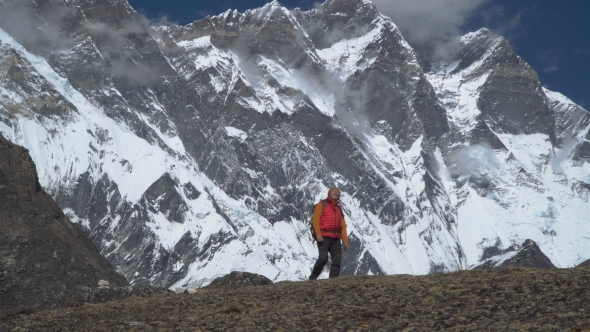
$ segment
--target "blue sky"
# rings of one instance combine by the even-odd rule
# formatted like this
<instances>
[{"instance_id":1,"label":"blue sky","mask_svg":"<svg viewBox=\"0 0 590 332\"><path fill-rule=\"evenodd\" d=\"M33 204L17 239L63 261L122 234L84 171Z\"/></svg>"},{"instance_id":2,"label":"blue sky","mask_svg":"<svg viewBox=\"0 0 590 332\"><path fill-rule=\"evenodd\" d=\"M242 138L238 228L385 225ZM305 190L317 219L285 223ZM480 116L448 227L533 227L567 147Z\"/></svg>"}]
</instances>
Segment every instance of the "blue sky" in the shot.
<instances>
[{"instance_id":1,"label":"blue sky","mask_svg":"<svg viewBox=\"0 0 590 332\"><path fill-rule=\"evenodd\" d=\"M373 0L384 14L392 17L401 30L411 32L418 31L422 34L435 33L460 34L486 27L510 40L519 55L537 71L544 86L551 90L560 92L587 109L590 109L590 0L389 0ZM171 22L184 25L209 15L216 15L228 9L237 9L241 12L262 6L272 0L128 0L132 7L152 20L156 20L165 16ZM278 0L282 5L288 8L299 7L303 9L311 9L315 0ZM422 17L420 25L412 26L411 24L420 20L413 19L404 21L404 17ZM408 14L395 19L396 13Z\"/></svg>"}]
</instances>

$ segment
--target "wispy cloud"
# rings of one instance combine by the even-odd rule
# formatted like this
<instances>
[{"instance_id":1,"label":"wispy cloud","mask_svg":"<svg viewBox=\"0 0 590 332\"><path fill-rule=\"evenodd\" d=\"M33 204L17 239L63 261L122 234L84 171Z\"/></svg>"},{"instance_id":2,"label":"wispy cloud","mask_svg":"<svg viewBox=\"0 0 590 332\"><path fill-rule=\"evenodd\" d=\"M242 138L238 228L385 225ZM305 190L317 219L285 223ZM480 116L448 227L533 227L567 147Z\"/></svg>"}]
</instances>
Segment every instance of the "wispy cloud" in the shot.
<instances>
[{"instance_id":1,"label":"wispy cloud","mask_svg":"<svg viewBox=\"0 0 590 332\"><path fill-rule=\"evenodd\" d=\"M559 67L558 66L554 64L555 65L546 66L548 67L543 68L543 72L548 73L555 72L559 71Z\"/></svg>"},{"instance_id":2,"label":"wispy cloud","mask_svg":"<svg viewBox=\"0 0 590 332\"><path fill-rule=\"evenodd\" d=\"M448 159L451 173L455 176L479 176L482 174L486 174L488 171L496 169L501 165L493 150L489 145L481 144L476 145L466 146L461 148L454 152L449 154Z\"/></svg>"},{"instance_id":3,"label":"wispy cloud","mask_svg":"<svg viewBox=\"0 0 590 332\"><path fill-rule=\"evenodd\" d=\"M320 3L320 1L314 0L297 0L296 5L296 7L301 8L299 9L306 10L311 9L318 6Z\"/></svg>"},{"instance_id":4,"label":"wispy cloud","mask_svg":"<svg viewBox=\"0 0 590 332\"><path fill-rule=\"evenodd\" d=\"M495 33L511 39L513 39L527 34L521 27L522 12L509 12L506 7L489 2L488 2L473 12L472 20L479 23L480 27L485 27L491 30Z\"/></svg>"},{"instance_id":5,"label":"wispy cloud","mask_svg":"<svg viewBox=\"0 0 590 332\"><path fill-rule=\"evenodd\" d=\"M443 1L437 0L372 0L382 14L390 17L399 28L406 39L420 54L427 61L443 58L452 52L452 45L449 45L451 39L462 34L461 27L477 8L489 0L447 0Z\"/></svg>"},{"instance_id":6,"label":"wispy cloud","mask_svg":"<svg viewBox=\"0 0 590 332\"><path fill-rule=\"evenodd\" d=\"M536 56L538 60L542 63L543 67L543 72L550 73L559 71L559 66L561 62L562 55L564 54L564 50L561 48L553 48L537 54Z\"/></svg>"},{"instance_id":7,"label":"wispy cloud","mask_svg":"<svg viewBox=\"0 0 590 332\"><path fill-rule=\"evenodd\" d=\"M62 47L68 44L72 40L68 36L64 36L62 32L69 18L73 16L73 11L66 7L58 5L52 6L46 6L49 8L44 13L43 19L40 19L33 10L25 1L3 0L0 3L0 27L7 32L20 43L31 50L38 50L47 47Z\"/></svg>"},{"instance_id":8,"label":"wispy cloud","mask_svg":"<svg viewBox=\"0 0 590 332\"><path fill-rule=\"evenodd\" d=\"M200 10L196 12L197 16L197 20L198 18L199 20L208 16L214 15L212 11L202 10Z\"/></svg>"},{"instance_id":9,"label":"wispy cloud","mask_svg":"<svg viewBox=\"0 0 590 332\"><path fill-rule=\"evenodd\" d=\"M578 138L569 133L564 139L560 150L557 151L554 157L551 161L551 166L554 173L559 173L563 171L561 164L565 161L570 158L575 149L580 142Z\"/></svg>"},{"instance_id":10,"label":"wispy cloud","mask_svg":"<svg viewBox=\"0 0 590 332\"><path fill-rule=\"evenodd\" d=\"M79 29L74 33L69 30L73 22L78 20L74 8L67 3L55 0L47 0L52 4L42 8L36 7L28 1L12 0L0 0L0 27L6 31L21 44L34 53L44 54L53 51L68 49L81 42L81 38L85 35L92 39L101 55L100 59L106 60L105 67L115 78L123 78L136 83L149 84L156 82L165 70L165 68L152 68L142 63L140 57L134 56L134 47L131 43L129 37L151 31L150 22L147 18L140 16L139 20L134 18L122 20L115 23L107 23L96 20L84 20L79 22ZM89 63L88 66L100 65L97 63Z\"/></svg>"}]
</instances>

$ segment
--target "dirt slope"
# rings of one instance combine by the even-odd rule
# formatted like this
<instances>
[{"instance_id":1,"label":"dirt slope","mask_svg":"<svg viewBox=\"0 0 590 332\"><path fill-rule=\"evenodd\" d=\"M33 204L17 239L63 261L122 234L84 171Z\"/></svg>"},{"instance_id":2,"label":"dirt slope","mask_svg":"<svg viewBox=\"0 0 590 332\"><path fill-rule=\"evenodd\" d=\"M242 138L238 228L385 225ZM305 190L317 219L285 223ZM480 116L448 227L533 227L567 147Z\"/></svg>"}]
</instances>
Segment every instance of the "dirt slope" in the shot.
<instances>
[{"instance_id":1,"label":"dirt slope","mask_svg":"<svg viewBox=\"0 0 590 332\"><path fill-rule=\"evenodd\" d=\"M283 282L271 285L239 288L228 287L201 289L195 294L169 294L143 298L133 297L119 301L6 317L0 321L0 331L247 331L522 331L590 331L590 267L579 267L572 269L541 270L522 268L510 268L499 271L470 271L417 277L405 275L389 276L355 276L329 280L294 282Z\"/></svg>"}]
</instances>

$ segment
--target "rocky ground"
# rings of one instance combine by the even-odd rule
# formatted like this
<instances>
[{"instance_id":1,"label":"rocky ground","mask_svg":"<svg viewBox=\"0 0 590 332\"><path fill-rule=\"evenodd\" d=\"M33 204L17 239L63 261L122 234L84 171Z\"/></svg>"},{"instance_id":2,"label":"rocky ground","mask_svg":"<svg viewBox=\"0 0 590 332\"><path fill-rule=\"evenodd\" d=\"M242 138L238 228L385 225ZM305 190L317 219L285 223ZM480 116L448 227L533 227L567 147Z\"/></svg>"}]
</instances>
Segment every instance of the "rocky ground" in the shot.
<instances>
[{"instance_id":1,"label":"rocky ground","mask_svg":"<svg viewBox=\"0 0 590 332\"><path fill-rule=\"evenodd\" d=\"M5 316L0 321L0 331L277 331L433 331L590 331L590 266L570 269L548 269L511 268L495 271L465 271L454 273L424 276L397 275L393 276L357 276L328 280L296 282L282 282L269 285L238 287L234 285L210 287L197 290L196 294L159 294L148 297L132 297L100 304L87 304L76 307Z\"/></svg>"}]
</instances>

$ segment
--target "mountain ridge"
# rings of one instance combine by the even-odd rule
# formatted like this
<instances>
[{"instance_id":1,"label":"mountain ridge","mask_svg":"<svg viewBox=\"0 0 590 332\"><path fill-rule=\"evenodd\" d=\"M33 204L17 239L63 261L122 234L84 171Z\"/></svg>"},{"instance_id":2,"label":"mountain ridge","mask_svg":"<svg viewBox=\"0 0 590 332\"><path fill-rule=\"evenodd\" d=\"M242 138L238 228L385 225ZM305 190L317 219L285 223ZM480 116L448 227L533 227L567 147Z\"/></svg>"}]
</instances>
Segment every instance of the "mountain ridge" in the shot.
<instances>
[{"instance_id":1,"label":"mountain ridge","mask_svg":"<svg viewBox=\"0 0 590 332\"><path fill-rule=\"evenodd\" d=\"M588 112L542 89L534 71L517 56L505 40L492 47L485 41L497 39L487 31L465 36L458 58L463 65L441 64L442 69L424 72L400 32L367 1L333 0L307 12L286 10L274 4L242 13L231 11L181 27L149 28L125 1L106 2L99 7L86 1L55 5L69 20L53 20L69 39L50 45L28 48L5 32L0 39L5 55L0 62L10 69L0 82L4 95L0 101L0 130L12 141L29 148L40 170L40 180L72 220L83 225L106 258L133 284L153 284L168 287L205 285L215 278L235 270L259 273L275 281L305 279L316 255L306 225L312 204L322 198L332 184L341 187L344 203L350 211L351 249L345 254L343 274L422 274L465 269L481 260L487 249L519 248L525 239L532 238L558 267L568 267L585 260L588 206L588 123ZM51 22L49 13L32 7L31 11ZM468 67L489 52L478 68ZM317 31L325 31L330 38L323 40ZM263 8L277 10L263 17ZM554 163L563 170L552 172Z\"/></svg>"}]
</instances>

